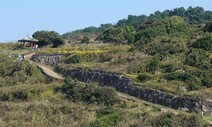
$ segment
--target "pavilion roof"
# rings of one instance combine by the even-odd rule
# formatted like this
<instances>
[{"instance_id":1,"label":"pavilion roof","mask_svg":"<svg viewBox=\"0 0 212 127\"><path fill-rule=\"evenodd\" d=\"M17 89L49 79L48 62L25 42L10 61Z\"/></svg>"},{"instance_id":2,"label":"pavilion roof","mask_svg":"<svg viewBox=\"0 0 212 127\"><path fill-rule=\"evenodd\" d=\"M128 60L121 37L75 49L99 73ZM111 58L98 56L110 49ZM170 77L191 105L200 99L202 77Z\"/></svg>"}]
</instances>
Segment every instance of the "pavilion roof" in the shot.
<instances>
[{"instance_id":1,"label":"pavilion roof","mask_svg":"<svg viewBox=\"0 0 212 127\"><path fill-rule=\"evenodd\" d=\"M27 37L24 38L17 41L20 42L38 42L39 40L33 38Z\"/></svg>"}]
</instances>

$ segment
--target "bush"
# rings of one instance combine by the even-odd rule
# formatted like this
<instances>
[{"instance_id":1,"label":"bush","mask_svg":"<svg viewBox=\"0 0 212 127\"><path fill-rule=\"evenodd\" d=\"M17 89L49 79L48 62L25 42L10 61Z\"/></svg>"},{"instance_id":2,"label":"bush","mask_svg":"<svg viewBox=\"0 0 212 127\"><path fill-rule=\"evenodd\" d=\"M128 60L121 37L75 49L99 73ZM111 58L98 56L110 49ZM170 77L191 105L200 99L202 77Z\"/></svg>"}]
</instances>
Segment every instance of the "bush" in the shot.
<instances>
[{"instance_id":1,"label":"bush","mask_svg":"<svg viewBox=\"0 0 212 127\"><path fill-rule=\"evenodd\" d=\"M114 109L110 107L109 108L101 109L98 111L97 110L96 116L97 114L97 119L93 122L90 124L90 126L95 127L102 127L117 126L119 122L120 120L121 122L121 112L118 110Z\"/></svg>"},{"instance_id":2,"label":"bush","mask_svg":"<svg viewBox=\"0 0 212 127\"><path fill-rule=\"evenodd\" d=\"M201 79L197 77L194 73L190 72L170 72L172 73L167 73L163 76L168 80L176 80L185 82L186 86L188 90L196 90L200 88L202 86Z\"/></svg>"},{"instance_id":3,"label":"bush","mask_svg":"<svg viewBox=\"0 0 212 127\"><path fill-rule=\"evenodd\" d=\"M163 65L162 67L165 73L170 73L176 71L178 69L180 69L177 65L173 64L166 64L168 65Z\"/></svg>"},{"instance_id":4,"label":"bush","mask_svg":"<svg viewBox=\"0 0 212 127\"><path fill-rule=\"evenodd\" d=\"M210 35L207 36L199 39L195 42L194 42L192 46L195 48L199 48L203 49L207 51L212 51L212 35L208 36Z\"/></svg>"},{"instance_id":5,"label":"bush","mask_svg":"<svg viewBox=\"0 0 212 127\"><path fill-rule=\"evenodd\" d=\"M90 84L82 84L78 82L71 79L72 78L67 78L62 86L57 89L62 92L62 93L66 95L66 97L75 102L82 101L86 102L87 103L91 103L104 104L108 106L111 105L113 105L118 102L118 99L115 91L112 89L102 87L98 87L94 85Z\"/></svg>"},{"instance_id":6,"label":"bush","mask_svg":"<svg viewBox=\"0 0 212 127\"><path fill-rule=\"evenodd\" d=\"M81 62L81 58L80 55L77 55L76 54L69 56L65 61L65 63L69 64L73 64Z\"/></svg>"},{"instance_id":7,"label":"bush","mask_svg":"<svg viewBox=\"0 0 212 127\"><path fill-rule=\"evenodd\" d=\"M86 44L90 43L90 39L87 37L85 35L81 41L81 43L86 43Z\"/></svg>"},{"instance_id":8,"label":"bush","mask_svg":"<svg viewBox=\"0 0 212 127\"><path fill-rule=\"evenodd\" d=\"M212 75L211 70L204 70L200 69L196 72L196 76L200 78L201 80L202 87L203 86L208 87L208 88L212 87L212 77L211 79Z\"/></svg>"},{"instance_id":9,"label":"bush","mask_svg":"<svg viewBox=\"0 0 212 127\"><path fill-rule=\"evenodd\" d=\"M150 59L149 64L148 62L146 66L147 72L155 72L158 68L159 70L160 58L156 56L151 60Z\"/></svg>"},{"instance_id":10,"label":"bush","mask_svg":"<svg viewBox=\"0 0 212 127\"><path fill-rule=\"evenodd\" d=\"M15 60L6 56L2 55L0 55L0 86L3 85L16 85L20 83L26 83L31 84L44 82L45 78L45 77L35 65L31 64L27 61L23 61Z\"/></svg>"},{"instance_id":11,"label":"bush","mask_svg":"<svg viewBox=\"0 0 212 127\"><path fill-rule=\"evenodd\" d=\"M174 54L182 52L184 50L182 46L183 45L177 44L171 44L167 43L169 44L164 43L166 44L162 43L156 43L158 44L152 43L154 44L150 44L152 45L147 49L147 53L152 55L161 54Z\"/></svg>"},{"instance_id":12,"label":"bush","mask_svg":"<svg viewBox=\"0 0 212 127\"><path fill-rule=\"evenodd\" d=\"M198 67L202 66L202 65L206 64L209 59L208 60L209 55L204 50L198 49L191 49L187 54L185 62L186 64L191 66Z\"/></svg>"},{"instance_id":13,"label":"bush","mask_svg":"<svg viewBox=\"0 0 212 127\"><path fill-rule=\"evenodd\" d=\"M189 75L188 77L187 75L187 79L186 82L188 86L187 85L188 90L198 90L196 89L200 88L201 84L201 80L197 77L193 75Z\"/></svg>"},{"instance_id":14,"label":"bush","mask_svg":"<svg viewBox=\"0 0 212 127\"><path fill-rule=\"evenodd\" d=\"M25 89L19 89L11 91L3 92L0 91L0 101L25 101L36 98L41 96L41 93L44 91L42 90L34 88L32 89L27 89L23 88Z\"/></svg>"},{"instance_id":15,"label":"bush","mask_svg":"<svg viewBox=\"0 0 212 127\"><path fill-rule=\"evenodd\" d=\"M153 77L149 74L147 73L141 73L143 74L139 74L137 78L139 81L144 82L149 80Z\"/></svg>"},{"instance_id":16,"label":"bush","mask_svg":"<svg viewBox=\"0 0 212 127\"><path fill-rule=\"evenodd\" d=\"M114 54L111 52L106 52L102 54L101 53L99 60L99 62L108 62L112 60L114 58Z\"/></svg>"},{"instance_id":17,"label":"bush","mask_svg":"<svg viewBox=\"0 0 212 127\"><path fill-rule=\"evenodd\" d=\"M167 80L173 80L186 81L187 79L187 75L183 72L170 72L172 73L167 73L164 75Z\"/></svg>"},{"instance_id":18,"label":"bush","mask_svg":"<svg viewBox=\"0 0 212 127\"><path fill-rule=\"evenodd\" d=\"M148 124L145 126L149 126L147 125L154 127L182 127L180 126L187 127L201 127L205 126L205 125L202 118L200 116L194 115L188 115L182 114L176 115L172 113L168 112L169 113L165 113L146 122Z\"/></svg>"},{"instance_id":19,"label":"bush","mask_svg":"<svg viewBox=\"0 0 212 127\"><path fill-rule=\"evenodd\" d=\"M134 28L130 26L126 26L124 27L110 28L99 34L98 39L99 39L105 42L112 42L121 43L127 40L133 40L133 37L130 37L129 34L131 34L134 30Z\"/></svg>"},{"instance_id":20,"label":"bush","mask_svg":"<svg viewBox=\"0 0 212 127\"><path fill-rule=\"evenodd\" d=\"M207 32L212 32L212 22L210 22L206 24L204 28L204 31Z\"/></svg>"}]
</instances>

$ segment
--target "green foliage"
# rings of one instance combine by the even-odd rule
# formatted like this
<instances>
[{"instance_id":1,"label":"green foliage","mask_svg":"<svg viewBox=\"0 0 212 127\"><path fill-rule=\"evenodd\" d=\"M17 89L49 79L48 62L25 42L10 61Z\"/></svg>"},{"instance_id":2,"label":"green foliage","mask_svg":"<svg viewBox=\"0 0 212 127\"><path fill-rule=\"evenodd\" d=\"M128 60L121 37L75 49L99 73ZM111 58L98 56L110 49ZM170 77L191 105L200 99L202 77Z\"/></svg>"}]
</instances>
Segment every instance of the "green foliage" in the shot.
<instances>
[{"instance_id":1,"label":"green foliage","mask_svg":"<svg viewBox=\"0 0 212 127\"><path fill-rule=\"evenodd\" d=\"M147 16L143 15L138 16L130 15L129 15L127 19L123 19L118 21L117 26L124 26L129 25L127 26L132 26L137 29L138 29L140 24L144 22L147 18Z\"/></svg>"},{"instance_id":2,"label":"green foliage","mask_svg":"<svg viewBox=\"0 0 212 127\"><path fill-rule=\"evenodd\" d=\"M166 55L169 54L174 54L182 52L184 49L183 45L178 44L162 43L152 43L154 44L150 44L150 45L146 52L149 54L153 55L160 54Z\"/></svg>"},{"instance_id":3,"label":"green foliage","mask_svg":"<svg viewBox=\"0 0 212 127\"><path fill-rule=\"evenodd\" d=\"M97 114L97 119L93 122L90 124L90 126L95 127L106 127L113 126L117 126L118 124L121 120L121 112L119 110L111 108L112 107L108 107L108 108L98 110L96 116Z\"/></svg>"},{"instance_id":4,"label":"green foliage","mask_svg":"<svg viewBox=\"0 0 212 127\"><path fill-rule=\"evenodd\" d=\"M195 42L194 42L192 46L195 48L199 48L203 49L207 51L212 51L212 35L208 35L204 37L199 39Z\"/></svg>"},{"instance_id":5,"label":"green foliage","mask_svg":"<svg viewBox=\"0 0 212 127\"><path fill-rule=\"evenodd\" d=\"M107 62L111 61L114 57L114 54L111 52L104 52L106 53L102 53L99 58L99 62Z\"/></svg>"},{"instance_id":6,"label":"green foliage","mask_svg":"<svg viewBox=\"0 0 212 127\"><path fill-rule=\"evenodd\" d=\"M90 39L86 36L85 35L81 41L81 43L86 43L86 44L90 43Z\"/></svg>"},{"instance_id":7,"label":"green foliage","mask_svg":"<svg viewBox=\"0 0 212 127\"><path fill-rule=\"evenodd\" d=\"M69 64L73 64L81 62L81 58L80 55L72 54L74 55L69 56L65 61L65 63Z\"/></svg>"},{"instance_id":8,"label":"green foliage","mask_svg":"<svg viewBox=\"0 0 212 127\"><path fill-rule=\"evenodd\" d=\"M99 39L105 42L111 42L122 43L128 39L129 38L131 37L127 36L134 31L133 27L127 26L126 27L122 27L112 28L106 30L98 36L98 40ZM132 40L132 37L131 38Z\"/></svg>"},{"instance_id":9,"label":"green foliage","mask_svg":"<svg viewBox=\"0 0 212 127\"><path fill-rule=\"evenodd\" d=\"M201 80L196 76L192 75L188 75L187 78L186 82L188 86L187 85L188 90L191 90L189 91L194 90L198 90L196 89L200 88L201 84Z\"/></svg>"},{"instance_id":10,"label":"green foliage","mask_svg":"<svg viewBox=\"0 0 212 127\"><path fill-rule=\"evenodd\" d=\"M62 35L63 37L64 38L68 40L70 42L74 42L79 41L80 41L80 43L83 38L81 37L85 37L85 36L89 38L96 38L96 35L101 32L102 32L107 29L114 27L113 26L113 25L108 23L106 24L102 24L98 27L92 27L94 26L83 28L85 29L81 29L66 33Z\"/></svg>"},{"instance_id":11,"label":"green foliage","mask_svg":"<svg viewBox=\"0 0 212 127\"><path fill-rule=\"evenodd\" d=\"M212 74L210 69L208 70L209 69L205 70L199 69L195 72L195 76L199 77L201 81L201 85L204 86L208 87L208 88L212 87Z\"/></svg>"},{"instance_id":12,"label":"green foliage","mask_svg":"<svg viewBox=\"0 0 212 127\"><path fill-rule=\"evenodd\" d=\"M201 67L202 65L209 64L208 61L208 57L209 57L208 53L203 50L199 49L192 49L187 53L186 57L185 64L196 67Z\"/></svg>"},{"instance_id":13,"label":"green foliage","mask_svg":"<svg viewBox=\"0 0 212 127\"><path fill-rule=\"evenodd\" d=\"M149 80L153 77L149 74L147 73L141 73L143 74L139 74L137 78L139 81L144 82Z\"/></svg>"},{"instance_id":14,"label":"green foliage","mask_svg":"<svg viewBox=\"0 0 212 127\"><path fill-rule=\"evenodd\" d=\"M147 72L155 72L159 67L160 62L160 58L159 57L155 57L147 63L146 68Z\"/></svg>"},{"instance_id":15,"label":"green foliage","mask_svg":"<svg viewBox=\"0 0 212 127\"><path fill-rule=\"evenodd\" d=\"M205 125L201 117L200 116L190 115L188 116L183 114L177 115L176 115L172 113L167 113L163 114L150 120L151 121L148 121L147 125L149 125L149 124L153 127L174 127L172 126L179 127L203 127Z\"/></svg>"},{"instance_id":16,"label":"green foliage","mask_svg":"<svg viewBox=\"0 0 212 127\"><path fill-rule=\"evenodd\" d=\"M177 70L181 68L179 67L175 64L165 64L167 65L162 65L162 69L163 69L165 73L175 72Z\"/></svg>"},{"instance_id":17,"label":"green foliage","mask_svg":"<svg viewBox=\"0 0 212 127\"><path fill-rule=\"evenodd\" d=\"M35 65L33 65L26 61L21 61L12 59L7 57L8 56L0 55L0 80L2 83L0 86L9 85L16 85L20 83L30 83L32 84L37 83L44 82L45 78L45 77Z\"/></svg>"},{"instance_id":18,"label":"green foliage","mask_svg":"<svg viewBox=\"0 0 212 127\"><path fill-rule=\"evenodd\" d=\"M162 12L158 11L157 11L152 14L149 15L151 16L141 15L137 16L129 15L127 19L123 19L118 21L117 26L124 26L128 25L133 26L136 28L137 28L137 26L143 23L147 20L150 19L154 19L159 20L171 17L172 16L179 16L184 19L185 19L186 22L190 24L196 24L205 23L209 21L211 21L212 17L212 12L210 11L206 11L201 7L190 7L186 9L182 7L178 8L176 8L172 10L166 10Z\"/></svg>"},{"instance_id":19,"label":"green foliage","mask_svg":"<svg viewBox=\"0 0 212 127\"><path fill-rule=\"evenodd\" d=\"M33 97L37 96L41 96L42 90L34 88L32 89L33 88L29 88L27 89L16 89L12 91L7 92L3 91L0 91L0 101L26 101L32 99L33 99Z\"/></svg>"},{"instance_id":20,"label":"green foliage","mask_svg":"<svg viewBox=\"0 0 212 127\"><path fill-rule=\"evenodd\" d=\"M187 22L192 23L190 24L194 24L203 23L209 19L211 19L212 17L209 15L205 15L207 12L201 7L193 7L195 8L189 7L186 12L185 15L186 13L186 18Z\"/></svg>"},{"instance_id":21,"label":"green foliage","mask_svg":"<svg viewBox=\"0 0 212 127\"><path fill-rule=\"evenodd\" d=\"M201 87L199 86L203 85L201 82L201 78L197 77L194 73L188 72L183 72L177 71L175 72L167 73L163 76L168 80L175 80L182 81L186 83L186 86L189 91L193 90L197 90L199 88Z\"/></svg>"},{"instance_id":22,"label":"green foliage","mask_svg":"<svg viewBox=\"0 0 212 127\"><path fill-rule=\"evenodd\" d=\"M87 103L91 103L104 104L110 106L108 105L113 105L118 102L115 91L111 89L107 88L98 87L94 85L90 84L82 84L71 79L71 78L67 78L69 79L66 79L64 85L57 89L59 90L66 95L66 97L75 102L82 101L86 102Z\"/></svg>"},{"instance_id":23,"label":"green foliage","mask_svg":"<svg viewBox=\"0 0 212 127\"><path fill-rule=\"evenodd\" d=\"M206 32L212 32L212 22L208 22L205 26L203 30Z\"/></svg>"},{"instance_id":24,"label":"green foliage","mask_svg":"<svg viewBox=\"0 0 212 127\"><path fill-rule=\"evenodd\" d=\"M82 53L78 52L80 53L74 53L69 56L65 59L65 63L68 64L75 64L85 62L97 61L100 60L99 56L100 58L100 53L96 52L98 53L94 52L88 52Z\"/></svg>"},{"instance_id":25,"label":"green foliage","mask_svg":"<svg viewBox=\"0 0 212 127\"><path fill-rule=\"evenodd\" d=\"M187 76L186 73L182 72L173 72L165 74L165 78L168 80L175 80L186 81L187 80Z\"/></svg>"},{"instance_id":26,"label":"green foliage","mask_svg":"<svg viewBox=\"0 0 212 127\"><path fill-rule=\"evenodd\" d=\"M52 44L53 42L53 46L51 47L55 48L65 44L65 40L63 40L63 38L59 36L57 37L54 39L53 38Z\"/></svg>"},{"instance_id":27,"label":"green foliage","mask_svg":"<svg viewBox=\"0 0 212 127\"><path fill-rule=\"evenodd\" d=\"M160 21L159 19L156 23L153 19L153 22L148 21L145 23L143 25L140 29L136 35L136 37L135 41L137 41L143 38L147 38L149 42L150 41L155 37L158 36L162 36L169 35L174 36L187 35L188 33L188 29L187 25L182 18L177 16L174 16L167 19Z\"/></svg>"},{"instance_id":28,"label":"green foliage","mask_svg":"<svg viewBox=\"0 0 212 127\"><path fill-rule=\"evenodd\" d=\"M53 47L57 47L61 45L65 44L65 42L62 38L57 32L53 31L39 31L35 32L32 36L34 36L32 37L39 40L38 44L39 46L43 46L53 44Z\"/></svg>"}]
</instances>

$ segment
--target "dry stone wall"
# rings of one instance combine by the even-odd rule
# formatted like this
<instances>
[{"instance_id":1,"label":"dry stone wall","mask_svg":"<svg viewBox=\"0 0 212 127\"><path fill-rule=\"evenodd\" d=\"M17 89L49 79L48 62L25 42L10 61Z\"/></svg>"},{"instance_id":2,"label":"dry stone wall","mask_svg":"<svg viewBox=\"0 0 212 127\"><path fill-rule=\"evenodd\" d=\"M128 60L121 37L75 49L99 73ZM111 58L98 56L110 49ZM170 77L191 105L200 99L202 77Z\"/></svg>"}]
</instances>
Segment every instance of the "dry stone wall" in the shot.
<instances>
[{"instance_id":1,"label":"dry stone wall","mask_svg":"<svg viewBox=\"0 0 212 127\"><path fill-rule=\"evenodd\" d=\"M209 100L201 98L194 98L187 96L179 96L171 94L157 90L148 88L142 88L138 86L143 84L135 84L128 78L121 74L103 71L86 69L78 68L75 69L71 70L64 69L66 70L62 70L62 73L67 76L69 76L77 80L85 82L94 82L98 83L103 86L110 86L114 87L117 91L125 93L149 102L155 103L170 107L176 109L178 109L191 112L202 113L205 115L211 115L212 117L212 100ZM50 65L55 66L57 65L59 61L65 57L65 55L61 55L56 54L52 55L33 55L31 59L36 62L42 63Z\"/></svg>"},{"instance_id":2,"label":"dry stone wall","mask_svg":"<svg viewBox=\"0 0 212 127\"><path fill-rule=\"evenodd\" d=\"M67 76L69 76L77 80L85 82L96 82L103 86L110 86L114 87L117 91L125 93L141 99L147 101L159 104L170 107L176 109L178 109L190 112L202 113L205 115L212 115L212 102L206 99L194 98L187 96L179 96L170 94L157 90L145 88L139 88L137 84L133 84L131 80L121 74L117 73L108 72L96 70L91 70L87 69L75 68L77 69L69 70L63 70L62 72Z\"/></svg>"},{"instance_id":3,"label":"dry stone wall","mask_svg":"<svg viewBox=\"0 0 212 127\"><path fill-rule=\"evenodd\" d=\"M47 55L45 54L35 54L37 55L33 55L31 58L31 60L35 61L36 62L49 65L54 66L56 66L60 60L61 60L66 57L64 56L66 55L56 54Z\"/></svg>"}]
</instances>

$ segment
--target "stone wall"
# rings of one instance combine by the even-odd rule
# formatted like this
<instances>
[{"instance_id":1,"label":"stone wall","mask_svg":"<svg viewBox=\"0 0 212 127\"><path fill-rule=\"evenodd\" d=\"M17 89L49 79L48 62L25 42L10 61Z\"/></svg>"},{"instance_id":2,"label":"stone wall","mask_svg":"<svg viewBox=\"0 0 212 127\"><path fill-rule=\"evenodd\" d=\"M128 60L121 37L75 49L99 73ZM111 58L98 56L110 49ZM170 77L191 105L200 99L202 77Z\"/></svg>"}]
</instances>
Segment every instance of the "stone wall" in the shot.
<instances>
[{"instance_id":1,"label":"stone wall","mask_svg":"<svg viewBox=\"0 0 212 127\"><path fill-rule=\"evenodd\" d=\"M49 55L43 54L35 54L37 55L33 55L31 58L31 60L35 61L36 62L49 65L54 66L56 66L61 59L65 58L65 55L53 54Z\"/></svg>"},{"instance_id":2,"label":"stone wall","mask_svg":"<svg viewBox=\"0 0 212 127\"><path fill-rule=\"evenodd\" d=\"M69 76L77 80L85 82L96 82L103 86L110 86L114 87L117 91L125 93L134 96L143 100L159 104L173 108L191 112L202 113L206 115L211 115L212 111L212 102L205 99L195 99L191 97L189 97L173 95L163 92L156 90L145 88L139 88L137 84L133 84L129 79L121 74L95 70L87 70L79 68L71 70L63 70L62 72L67 76Z\"/></svg>"}]
</instances>

